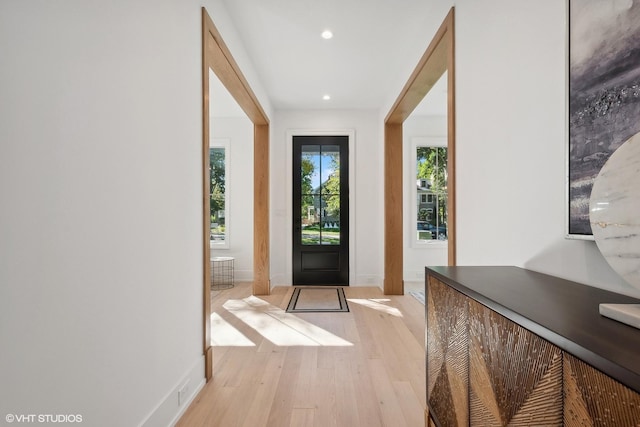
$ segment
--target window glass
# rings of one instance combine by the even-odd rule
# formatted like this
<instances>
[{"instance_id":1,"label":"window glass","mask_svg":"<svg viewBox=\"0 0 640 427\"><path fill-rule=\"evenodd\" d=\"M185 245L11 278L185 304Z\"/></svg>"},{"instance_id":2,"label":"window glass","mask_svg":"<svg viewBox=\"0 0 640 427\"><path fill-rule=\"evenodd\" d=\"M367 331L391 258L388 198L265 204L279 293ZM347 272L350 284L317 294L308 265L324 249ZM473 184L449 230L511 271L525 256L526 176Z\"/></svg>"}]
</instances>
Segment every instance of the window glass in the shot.
<instances>
[{"instance_id":1,"label":"window glass","mask_svg":"<svg viewBox=\"0 0 640 427\"><path fill-rule=\"evenodd\" d=\"M211 246L224 247L228 247L228 229L229 225L228 208L228 195L227 191L228 185L227 175L228 167L228 144L224 142L211 143L209 152L210 158L210 238Z\"/></svg>"},{"instance_id":2,"label":"window glass","mask_svg":"<svg viewBox=\"0 0 640 427\"><path fill-rule=\"evenodd\" d=\"M433 240L446 241L447 237L447 147L416 146L416 182L417 200L416 223L417 241L426 243Z\"/></svg>"}]
</instances>

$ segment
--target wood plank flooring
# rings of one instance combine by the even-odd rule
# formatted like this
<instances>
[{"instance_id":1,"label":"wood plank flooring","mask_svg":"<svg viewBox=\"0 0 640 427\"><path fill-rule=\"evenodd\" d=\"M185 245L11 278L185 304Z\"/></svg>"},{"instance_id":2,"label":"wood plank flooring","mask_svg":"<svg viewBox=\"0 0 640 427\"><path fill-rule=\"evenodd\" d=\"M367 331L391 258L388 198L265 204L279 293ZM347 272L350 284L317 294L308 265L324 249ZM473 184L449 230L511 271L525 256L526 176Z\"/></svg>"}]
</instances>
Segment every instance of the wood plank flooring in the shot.
<instances>
[{"instance_id":1,"label":"wood plank flooring","mask_svg":"<svg viewBox=\"0 0 640 427\"><path fill-rule=\"evenodd\" d=\"M350 313L284 313L293 287L275 287L269 296L251 297L251 283L241 283L230 289L212 293L214 360L214 377L201 391L177 425L182 427L217 426L329 427L384 426L424 426L424 414L426 399L424 338L424 305L408 294L401 296L386 296L376 287L345 287Z\"/></svg>"}]
</instances>

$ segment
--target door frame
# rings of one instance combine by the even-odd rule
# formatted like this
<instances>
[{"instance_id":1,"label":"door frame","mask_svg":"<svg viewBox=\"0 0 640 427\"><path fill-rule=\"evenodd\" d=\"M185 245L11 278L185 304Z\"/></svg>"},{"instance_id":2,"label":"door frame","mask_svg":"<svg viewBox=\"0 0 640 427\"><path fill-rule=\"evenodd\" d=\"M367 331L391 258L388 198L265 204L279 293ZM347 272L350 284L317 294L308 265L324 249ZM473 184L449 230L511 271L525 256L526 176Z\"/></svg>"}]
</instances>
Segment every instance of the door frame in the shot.
<instances>
[{"instance_id":1,"label":"door frame","mask_svg":"<svg viewBox=\"0 0 640 427\"><path fill-rule=\"evenodd\" d=\"M203 350L205 358L205 377L207 382L213 377L213 357L211 339L210 277L211 273L210 260L210 220L209 143L210 139L209 76L209 68L214 72L254 125L254 207L253 224L254 228L253 271L253 295L266 295L270 294L269 245L269 120L261 105L206 10L202 6L202 83L203 129L202 152L203 264Z\"/></svg>"},{"instance_id":2,"label":"door frame","mask_svg":"<svg viewBox=\"0 0 640 427\"><path fill-rule=\"evenodd\" d=\"M350 192L349 183L349 137L345 135L328 135L324 136L310 135L293 135L294 140L300 138L298 144L292 144L293 151L291 176L292 182L292 240L291 244L292 250L292 265L292 277L298 276L298 280L294 281L294 285L339 286L349 286L350 232L349 213L350 208L349 197ZM339 159L340 185L339 195L340 203L341 238L339 245L324 245L319 242L318 244L306 245L301 242L302 230L302 224L297 221L302 202L300 171L302 160L303 146L314 146L325 147L334 145L338 147ZM312 257L330 253L338 253L339 261L339 268L337 274L335 270L329 271L318 270L311 272L306 272L302 270L303 252ZM299 270L293 267L297 264L299 265ZM319 223L322 229L322 216ZM318 153L322 153L324 149L320 148ZM338 283L328 278L337 279ZM319 283L303 283L303 282L317 282ZM342 177L347 176L346 182ZM341 220L346 217L346 221ZM294 231L298 228L298 232ZM342 262L346 259L346 263Z\"/></svg>"},{"instance_id":3,"label":"door frame","mask_svg":"<svg viewBox=\"0 0 640 427\"><path fill-rule=\"evenodd\" d=\"M448 71L447 86L448 93L447 108L448 187L448 221L447 225L448 243L448 265L452 266L456 265L456 241L457 237L456 216L456 185L455 162L456 155L455 112L455 45L454 8L452 7L442 23L392 107L384 122L384 192L385 196L384 213L384 295L404 295L403 266L403 178L403 123L444 73Z\"/></svg>"},{"instance_id":4,"label":"door frame","mask_svg":"<svg viewBox=\"0 0 640 427\"><path fill-rule=\"evenodd\" d=\"M287 243L286 248L285 283L293 285L293 264L292 260L293 256L292 244L293 238L292 224L293 220L293 200L292 193L293 183L292 179L293 157L293 136L347 136L348 140L349 172L348 176L349 194L349 234L349 283L352 284L356 283L355 269L355 258L354 254L357 254L355 237L356 199L355 195L356 193L355 156L356 152L355 148L356 142L354 129L340 129L330 130L308 129L291 129L286 131L286 173L285 188L287 188L286 197L286 213L287 223L285 239Z\"/></svg>"}]
</instances>

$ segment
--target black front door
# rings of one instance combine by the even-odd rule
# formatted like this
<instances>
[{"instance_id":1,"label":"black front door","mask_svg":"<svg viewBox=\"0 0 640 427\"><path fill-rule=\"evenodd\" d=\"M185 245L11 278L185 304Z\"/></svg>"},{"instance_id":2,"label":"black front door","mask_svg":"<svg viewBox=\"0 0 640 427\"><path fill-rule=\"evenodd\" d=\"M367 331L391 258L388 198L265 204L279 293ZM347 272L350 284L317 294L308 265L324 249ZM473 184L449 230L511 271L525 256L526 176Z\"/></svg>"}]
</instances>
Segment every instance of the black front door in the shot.
<instances>
[{"instance_id":1,"label":"black front door","mask_svg":"<svg viewBox=\"0 0 640 427\"><path fill-rule=\"evenodd\" d=\"M349 285L349 254L348 153L348 136L293 136L293 285Z\"/></svg>"}]
</instances>

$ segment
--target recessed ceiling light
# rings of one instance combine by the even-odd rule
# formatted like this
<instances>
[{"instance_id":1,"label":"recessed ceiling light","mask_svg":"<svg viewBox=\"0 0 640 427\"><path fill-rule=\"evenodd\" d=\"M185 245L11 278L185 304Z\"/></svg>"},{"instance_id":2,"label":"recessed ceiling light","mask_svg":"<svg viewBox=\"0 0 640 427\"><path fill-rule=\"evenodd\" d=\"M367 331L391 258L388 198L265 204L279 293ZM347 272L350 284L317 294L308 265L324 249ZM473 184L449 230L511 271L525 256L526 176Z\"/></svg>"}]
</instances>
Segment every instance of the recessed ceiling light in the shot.
<instances>
[{"instance_id":1,"label":"recessed ceiling light","mask_svg":"<svg viewBox=\"0 0 640 427\"><path fill-rule=\"evenodd\" d=\"M324 95L323 95L322 99L326 101L331 99L330 95L326 94Z\"/></svg>"},{"instance_id":2,"label":"recessed ceiling light","mask_svg":"<svg viewBox=\"0 0 640 427\"><path fill-rule=\"evenodd\" d=\"M321 34L322 38L327 39L327 40L332 38L333 37L333 33L329 30L324 30Z\"/></svg>"}]
</instances>

